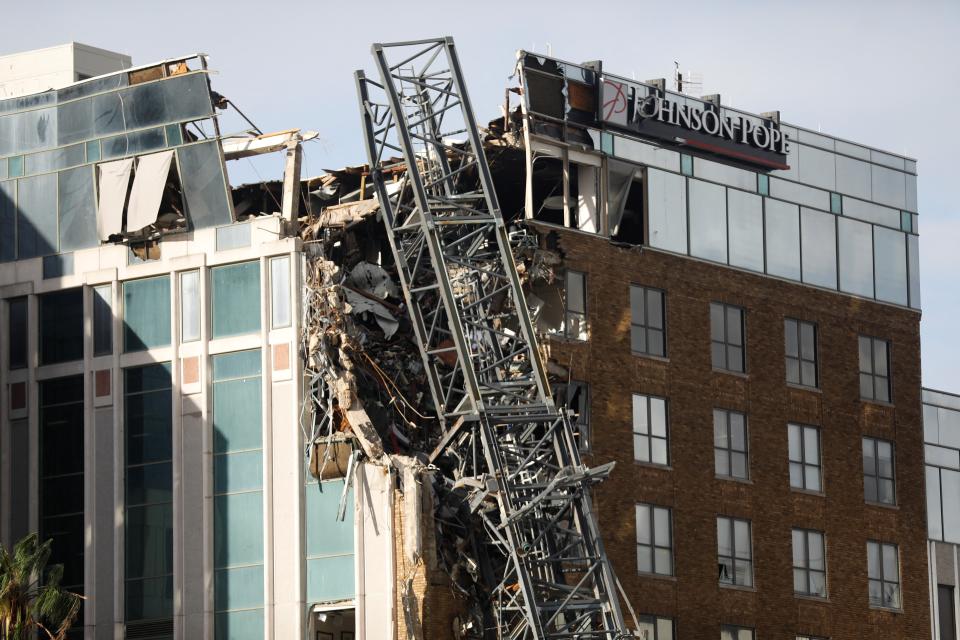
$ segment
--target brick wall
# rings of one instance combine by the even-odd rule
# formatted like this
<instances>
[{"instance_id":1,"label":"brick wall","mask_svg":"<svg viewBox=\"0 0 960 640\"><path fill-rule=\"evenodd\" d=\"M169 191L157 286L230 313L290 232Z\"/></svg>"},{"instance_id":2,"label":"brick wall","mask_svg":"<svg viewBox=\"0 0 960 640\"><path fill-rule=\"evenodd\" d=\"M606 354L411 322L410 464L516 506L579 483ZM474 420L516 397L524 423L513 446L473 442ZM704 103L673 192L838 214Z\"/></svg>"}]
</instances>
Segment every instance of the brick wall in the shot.
<instances>
[{"instance_id":1,"label":"brick wall","mask_svg":"<svg viewBox=\"0 0 960 640\"><path fill-rule=\"evenodd\" d=\"M421 498L420 529L422 537L422 557L415 563L410 562L404 548L405 493L395 490L393 519L395 570L395 638L426 640L440 640L454 637L452 631L455 618L463 615L465 601L454 594L449 578L437 567L436 531L428 476L421 476ZM412 614L409 627L405 607L405 596L408 592L407 581L412 598L407 598ZM408 629L414 631L411 636Z\"/></svg>"},{"instance_id":2,"label":"brick wall","mask_svg":"<svg viewBox=\"0 0 960 640\"><path fill-rule=\"evenodd\" d=\"M756 627L758 640L793 640L797 632L843 640L865 638L929 638L929 623L920 390L919 313L653 251L613 246L603 239L561 230L559 244L567 267L586 272L590 339L587 343L549 340L550 357L572 369L573 378L590 382L593 453L584 457L588 465L617 460L613 476L594 493L607 552L637 612L674 616L678 639L719 638L720 622ZM673 507L675 578L650 578L637 575L634 504L641 501ZM671 469L643 466L633 461L631 392L659 395L669 398ZM718 587L715 519L719 513L752 520L755 589ZM667 360L631 355L629 289L631 282L667 291ZM747 375L712 372L709 345L709 303L713 300L739 305L746 309ZM746 412L749 426L750 482L739 482L715 478L711 411L716 407ZM818 322L820 391L791 388L785 382L783 318L787 316ZM794 526L826 532L828 597L825 601L793 596L791 531ZM868 607L866 542L870 538L900 544L903 603L902 614ZM820 425L824 495L812 495L790 490L788 473L787 422ZM897 508L866 505L863 498L861 436L873 435L896 442ZM858 333L890 339L893 405L869 404L858 399Z\"/></svg>"}]
</instances>

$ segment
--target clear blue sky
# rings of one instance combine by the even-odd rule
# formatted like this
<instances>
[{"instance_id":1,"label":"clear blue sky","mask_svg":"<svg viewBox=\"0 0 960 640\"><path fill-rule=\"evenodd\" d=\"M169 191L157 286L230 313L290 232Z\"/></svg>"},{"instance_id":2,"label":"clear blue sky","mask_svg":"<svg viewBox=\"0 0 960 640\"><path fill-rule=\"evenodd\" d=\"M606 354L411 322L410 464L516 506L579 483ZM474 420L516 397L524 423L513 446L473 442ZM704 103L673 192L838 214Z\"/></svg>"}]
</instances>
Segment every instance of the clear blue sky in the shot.
<instances>
[{"instance_id":1,"label":"clear blue sky","mask_svg":"<svg viewBox=\"0 0 960 640\"><path fill-rule=\"evenodd\" d=\"M292 0L212 2L173 0L160 3L51 0L9 3L3 9L4 34L0 54L76 41L130 54L137 65L198 50L210 54L217 89L242 107L264 131L297 127L319 131L321 140L308 146L305 170L311 174L363 160L352 70L370 66L369 43L446 35L456 37L477 117L496 117L518 48L532 49L574 61L602 59L606 69L640 78L671 77L674 61L703 75L705 93L720 92L726 103L756 112L780 109L784 120L918 159L923 315L922 325L924 385L960 392L960 215L949 194L958 192L960 139L953 111L960 105L960 3L955 0L872 1L658 2L622 0L603 2L422 2L416 11L405 9L415 3L296 1ZM260 164L243 168L237 177L246 182L272 170Z\"/></svg>"}]
</instances>

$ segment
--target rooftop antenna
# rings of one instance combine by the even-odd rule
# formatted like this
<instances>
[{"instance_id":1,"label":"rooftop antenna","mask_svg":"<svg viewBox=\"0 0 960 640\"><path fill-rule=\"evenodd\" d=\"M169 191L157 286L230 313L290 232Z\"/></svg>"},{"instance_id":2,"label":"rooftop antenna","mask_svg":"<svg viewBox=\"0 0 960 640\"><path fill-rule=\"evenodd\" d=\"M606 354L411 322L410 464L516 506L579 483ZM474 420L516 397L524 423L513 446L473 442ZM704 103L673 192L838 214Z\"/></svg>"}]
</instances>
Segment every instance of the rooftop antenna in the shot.
<instances>
[{"instance_id":1,"label":"rooftop antenna","mask_svg":"<svg viewBox=\"0 0 960 640\"><path fill-rule=\"evenodd\" d=\"M696 97L700 97L702 90L702 75L689 70L685 73L680 70L679 61L674 61L675 68L674 75L675 90L679 93L685 93Z\"/></svg>"}]
</instances>

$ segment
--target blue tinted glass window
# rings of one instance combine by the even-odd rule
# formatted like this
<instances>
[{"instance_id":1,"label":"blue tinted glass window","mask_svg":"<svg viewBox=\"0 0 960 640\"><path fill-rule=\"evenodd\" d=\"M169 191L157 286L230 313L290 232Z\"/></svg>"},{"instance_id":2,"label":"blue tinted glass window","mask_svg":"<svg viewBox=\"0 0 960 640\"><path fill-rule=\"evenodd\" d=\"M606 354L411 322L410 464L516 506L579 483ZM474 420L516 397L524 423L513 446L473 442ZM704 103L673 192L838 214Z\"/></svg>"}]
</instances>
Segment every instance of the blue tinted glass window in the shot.
<instances>
[{"instance_id":1,"label":"blue tinted glass window","mask_svg":"<svg viewBox=\"0 0 960 640\"><path fill-rule=\"evenodd\" d=\"M144 350L155 347L169 346L171 341L170 318L170 284L168 276L123 282L124 314L124 352Z\"/></svg>"},{"instance_id":2,"label":"blue tinted glass window","mask_svg":"<svg viewBox=\"0 0 960 640\"><path fill-rule=\"evenodd\" d=\"M260 262L249 262L218 267L211 269L212 290L212 333L214 338L250 333L259 332L261 326L260 317Z\"/></svg>"},{"instance_id":3,"label":"blue tinted glass window","mask_svg":"<svg viewBox=\"0 0 960 640\"><path fill-rule=\"evenodd\" d=\"M226 640L263 638L264 568L263 478L261 376L261 350L251 350L212 356L214 453L214 583L215 637Z\"/></svg>"},{"instance_id":4,"label":"blue tinted glass window","mask_svg":"<svg viewBox=\"0 0 960 640\"><path fill-rule=\"evenodd\" d=\"M126 459L125 471L125 600L127 620L171 620L173 612L172 399L172 383L169 362L124 370Z\"/></svg>"}]
</instances>

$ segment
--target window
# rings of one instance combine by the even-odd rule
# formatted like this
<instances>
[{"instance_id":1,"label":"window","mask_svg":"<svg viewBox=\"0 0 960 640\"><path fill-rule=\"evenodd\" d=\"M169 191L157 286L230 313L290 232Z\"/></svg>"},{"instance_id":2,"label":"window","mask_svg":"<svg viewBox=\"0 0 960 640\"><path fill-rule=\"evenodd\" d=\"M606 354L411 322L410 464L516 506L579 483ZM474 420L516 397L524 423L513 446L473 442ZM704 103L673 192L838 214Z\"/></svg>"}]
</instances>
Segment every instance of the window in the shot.
<instances>
[{"instance_id":1,"label":"window","mask_svg":"<svg viewBox=\"0 0 960 640\"><path fill-rule=\"evenodd\" d=\"M156 347L165 347L171 344L170 317L170 280L167 276L123 282L124 316L124 352L140 351Z\"/></svg>"},{"instance_id":2,"label":"window","mask_svg":"<svg viewBox=\"0 0 960 640\"><path fill-rule=\"evenodd\" d=\"M710 303L711 355L713 368L743 373L745 369L744 329L744 310L739 307L718 303Z\"/></svg>"},{"instance_id":3,"label":"window","mask_svg":"<svg viewBox=\"0 0 960 640\"><path fill-rule=\"evenodd\" d=\"M320 482L310 474L305 474L307 479L305 487L305 511L306 599L311 602L348 600L357 596L354 573L355 557L355 545L353 520L349 515L342 521L337 519L341 497L344 491L344 479ZM354 512L355 488L351 486L347 491L345 508L348 515ZM263 626L262 621L258 621L259 627Z\"/></svg>"},{"instance_id":4,"label":"window","mask_svg":"<svg viewBox=\"0 0 960 640\"><path fill-rule=\"evenodd\" d=\"M820 597L826 597L826 578L824 537L822 532L795 528L792 533L793 547L793 562L794 590L795 594Z\"/></svg>"},{"instance_id":5,"label":"window","mask_svg":"<svg viewBox=\"0 0 960 640\"><path fill-rule=\"evenodd\" d=\"M764 174L758 174L757 178L758 178L757 190L760 195L767 196L769 195L769 177Z\"/></svg>"},{"instance_id":6,"label":"window","mask_svg":"<svg viewBox=\"0 0 960 640\"><path fill-rule=\"evenodd\" d=\"M797 635L794 640L828 640L819 636L813 636L804 634L802 635Z\"/></svg>"},{"instance_id":7,"label":"window","mask_svg":"<svg viewBox=\"0 0 960 640\"><path fill-rule=\"evenodd\" d=\"M211 268L212 292L212 333L214 338L259 332L260 328L260 265L258 261L254 261Z\"/></svg>"},{"instance_id":8,"label":"window","mask_svg":"<svg viewBox=\"0 0 960 640\"><path fill-rule=\"evenodd\" d=\"M180 276L181 322L181 341L186 343L200 339L201 318L200 275L198 270L183 272Z\"/></svg>"},{"instance_id":9,"label":"window","mask_svg":"<svg viewBox=\"0 0 960 640\"><path fill-rule=\"evenodd\" d=\"M820 454L819 431L818 427L788 424L789 465L790 485L794 488L817 492L822 491Z\"/></svg>"},{"instance_id":10,"label":"window","mask_svg":"<svg viewBox=\"0 0 960 640\"><path fill-rule=\"evenodd\" d=\"M553 391L557 405L565 407L573 412L572 425L580 451L589 451L590 445L590 407L589 386L586 382L574 381L568 383L553 385Z\"/></svg>"},{"instance_id":11,"label":"window","mask_svg":"<svg viewBox=\"0 0 960 640\"><path fill-rule=\"evenodd\" d=\"M668 433L666 400L662 398L638 394L633 394L633 423L634 457L636 461L662 465L669 465Z\"/></svg>"},{"instance_id":12,"label":"window","mask_svg":"<svg viewBox=\"0 0 960 640\"><path fill-rule=\"evenodd\" d=\"M639 629L639 640L673 640L674 636L673 627L673 620L668 617L649 615L638 615Z\"/></svg>"},{"instance_id":13,"label":"window","mask_svg":"<svg viewBox=\"0 0 960 640\"><path fill-rule=\"evenodd\" d=\"M62 587L80 595L84 594L84 470L84 400L83 375L73 376L43 381L38 384L40 409L39 422L39 528L40 540L53 540L48 566L63 564ZM75 625L82 629L82 606L81 615Z\"/></svg>"},{"instance_id":14,"label":"window","mask_svg":"<svg viewBox=\"0 0 960 640\"><path fill-rule=\"evenodd\" d=\"M754 640L754 630L750 628L730 625L722 625L720 636L721 640Z\"/></svg>"},{"instance_id":15,"label":"window","mask_svg":"<svg viewBox=\"0 0 960 640\"><path fill-rule=\"evenodd\" d=\"M213 542L215 633L217 638L236 637L238 628L244 629L243 638L262 638L264 591L263 460L261 354L259 349L214 355L212 359L214 538Z\"/></svg>"},{"instance_id":16,"label":"window","mask_svg":"<svg viewBox=\"0 0 960 640\"><path fill-rule=\"evenodd\" d=\"M27 345L28 341L27 332L27 323L28 306L26 297L9 299L9 323L8 327L9 369L16 369L27 367Z\"/></svg>"},{"instance_id":17,"label":"window","mask_svg":"<svg viewBox=\"0 0 960 640\"><path fill-rule=\"evenodd\" d=\"M638 573L673 576L672 522L670 509L649 504L636 504L636 513L637 559Z\"/></svg>"},{"instance_id":18,"label":"window","mask_svg":"<svg viewBox=\"0 0 960 640\"><path fill-rule=\"evenodd\" d=\"M665 357L666 353L664 291L634 285L630 286L631 318L631 348L633 353Z\"/></svg>"},{"instance_id":19,"label":"window","mask_svg":"<svg viewBox=\"0 0 960 640\"><path fill-rule=\"evenodd\" d=\"M901 604L898 549L897 545L893 544L874 541L867 541L868 567L869 601L871 607L877 607L899 609Z\"/></svg>"},{"instance_id":20,"label":"window","mask_svg":"<svg viewBox=\"0 0 960 640\"><path fill-rule=\"evenodd\" d=\"M956 616L954 604L954 586L938 584L937 589L937 601L939 625L939 640L956 640Z\"/></svg>"},{"instance_id":21,"label":"window","mask_svg":"<svg viewBox=\"0 0 960 640\"><path fill-rule=\"evenodd\" d=\"M52 292L39 296L40 320L40 364L52 364L83 359L83 297L81 288Z\"/></svg>"},{"instance_id":22,"label":"window","mask_svg":"<svg viewBox=\"0 0 960 640\"><path fill-rule=\"evenodd\" d=\"M113 351L113 332L112 285L104 285L93 288L93 356L110 355Z\"/></svg>"},{"instance_id":23,"label":"window","mask_svg":"<svg viewBox=\"0 0 960 640\"><path fill-rule=\"evenodd\" d=\"M831 213L838 214L842 214L842 199L839 193L831 192L830 195L830 207Z\"/></svg>"},{"instance_id":24,"label":"window","mask_svg":"<svg viewBox=\"0 0 960 640\"><path fill-rule=\"evenodd\" d=\"M251 223L240 223L216 228L216 251L222 251L245 247L249 247L251 243Z\"/></svg>"},{"instance_id":25,"label":"window","mask_svg":"<svg viewBox=\"0 0 960 640\"><path fill-rule=\"evenodd\" d=\"M588 336L587 331L586 304L586 277L584 273L575 271L567 270L565 274L564 322L560 333L565 337L576 340L586 340Z\"/></svg>"},{"instance_id":26,"label":"window","mask_svg":"<svg viewBox=\"0 0 960 640\"><path fill-rule=\"evenodd\" d=\"M865 501L883 504L895 504L895 483L894 448L891 442L868 437L862 439Z\"/></svg>"},{"instance_id":27,"label":"window","mask_svg":"<svg viewBox=\"0 0 960 640\"><path fill-rule=\"evenodd\" d=\"M818 368L817 329L814 323L787 318L784 322L786 365L786 379L788 383L801 385L815 388L819 386L818 375Z\"/></svg>"},{"instance_id":28,"label":"window","mask_svg":"<svg viewBox=\"0 0 960 640\"><path fill-rule=\"evenodd\" d=\"M733 411L715 409L713 413L714 424L715 456L715 471L717 476L727 477L746 480L749 476L748 465L748 453L746 418L744 414Z\"/></svg>"},{"instance_id":29,"label":"window","mask_svg":"<svg viewBox=\"0 0 960 640\"><path fill-rule=\"evenodd\" d=\"M126 414L126 444L125 505L126 509L125 600L127 621L164 621L172 624L173 608L173 557L172 384L170 363L124 369L124 387Z\"/></svg>"},{"instance_id":30,"label":"window","mask_svg":"<svg viewBox=\"0 0 960 640\"><path fill-rule=\"evenodd\" d=\"M290 260L289 256L270 258L271 288L271 326L273 329L291 326L290 270Z\"/></svg>"},{"instance_id":31,"label":"window","mask_svg":"<svg viewBox=\"0 0 960 640\"><path fill-rule=\"evenodd\" d=\"M749 587L753 586L753 572L751 540L751 526L749 521L719 515L717 519L718 563L719 582L723 584Z\"/></svg>"},{"instance_id":32,"label":"window","mask_svg":"<svg viewBox=\"0 0 960 640\"><path fill-rule=\"evenodd\" d=\"M859 336L859 345L860 393L862 399L890 402L889 361L889 343L881 339L863 336Z\"/></svg>"},{"instance_id":33,"label":"window","mask_svg":"<svg viewBox=\"0 0 960 640\"><path fill-rule=\"evenodd\" d=\"M693 176L693 158L686 154L680 154L681 164L681 173L686 176Z\"/></svg>"}]
</instances>

